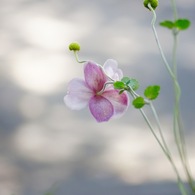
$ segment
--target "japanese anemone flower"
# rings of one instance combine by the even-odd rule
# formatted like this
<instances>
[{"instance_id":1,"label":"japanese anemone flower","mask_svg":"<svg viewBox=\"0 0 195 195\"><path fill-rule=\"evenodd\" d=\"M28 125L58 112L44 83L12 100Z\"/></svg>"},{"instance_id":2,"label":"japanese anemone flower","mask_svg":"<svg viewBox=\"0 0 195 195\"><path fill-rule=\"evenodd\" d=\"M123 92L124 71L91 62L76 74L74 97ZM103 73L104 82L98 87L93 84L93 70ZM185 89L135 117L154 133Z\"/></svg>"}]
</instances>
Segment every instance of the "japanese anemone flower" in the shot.
<instances>
[{"instance_id":1,"label":"japanese anemone flower","mask_svg":"<svg viewBox=\"0 0 195 195\"><path fill-rule=\"evenodd\" d=\"M105 63L102 67L94 62L89 61L84 64L84 80L76 78L70 81L68 85L67 95L63 98L65 103L70 109L75 110L79 110L87 106L88 106L91 113L98 122L102 122L107 121L113 117L117 116L121 116L127 109L129 104L129 98L126 92L119 94L118 90L114 89L113 84L105 85L110 81L115 81L120 80L123 76L122 72L118 67L117 61L109 59Z\"/></svg>"}]
</instances>

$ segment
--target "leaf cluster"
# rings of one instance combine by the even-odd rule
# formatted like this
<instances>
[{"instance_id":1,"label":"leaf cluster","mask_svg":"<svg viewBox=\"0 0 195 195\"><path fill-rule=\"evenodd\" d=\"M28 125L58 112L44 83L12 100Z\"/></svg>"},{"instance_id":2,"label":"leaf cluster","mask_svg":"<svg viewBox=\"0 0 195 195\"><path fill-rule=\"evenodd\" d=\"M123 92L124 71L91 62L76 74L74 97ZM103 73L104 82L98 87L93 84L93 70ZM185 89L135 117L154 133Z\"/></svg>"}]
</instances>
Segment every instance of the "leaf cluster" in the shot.
<instances>
[{"instance_id":1,"label":"leaf cluster","mask_svg":"<svg viewBox=\"0 0 195 195\"><path fill-rule=\"evenodd\" d=\"M160 26L162 26L169 29L173 29L176 28L178 30L185 30L189 28L191 23L190 20L183 18L185 19L179 19L175 21L166 20L162 22L160 22Z\"/></svg>"},{"instance_id":2,"label":"leaf cluster","mask_svg":"<svg viewBox=\"0 0 195 195\"><path fill-rule=\"evenodd\" d=\"M144 94L145 97L149 100L153 100L157 98L159 94L160 90L160 86L156 85L152 86L149 86L145 89ZM145 99L144 98L140 96L140 97L135 98L132 103L134 106L134 107L139 109L143 107L146 103Z\"/></svg>"},{"instance_id":3,"label":"leaf cluster","mask_svg":"<svg viewBox=\"0 0 195 195\"><path fill-rule=\"evenodd\" d=\"M118 81L114 82L114 88L120 90L119 93L120 94L124 92L125 91L134 90L134 91L138 89L139 88L139 84L137 80L135 79L133 79L128 77L124 77L120 80L122 81Z\"/></svg>"}]
</instances>

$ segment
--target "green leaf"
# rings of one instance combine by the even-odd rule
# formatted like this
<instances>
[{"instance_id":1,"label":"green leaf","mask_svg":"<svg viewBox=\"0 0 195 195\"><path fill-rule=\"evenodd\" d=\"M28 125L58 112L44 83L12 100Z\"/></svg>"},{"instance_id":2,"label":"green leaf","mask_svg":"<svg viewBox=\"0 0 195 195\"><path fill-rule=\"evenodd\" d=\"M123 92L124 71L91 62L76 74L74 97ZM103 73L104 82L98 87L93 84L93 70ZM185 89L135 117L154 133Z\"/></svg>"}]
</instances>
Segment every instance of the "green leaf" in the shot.
<instances>
[{"instance_id":1,"label":"green leaf","mask_svg":"<svg viewBox=\"0 0 195 195\"><path fill-rule=\"evenodd\" d=\"M139 84L137 80L135 79L130 79L130 81L128 85L130 87L135 91L136 90L139 88Z\"/></svg>"},{"instance_id":2,"label":"green leaf","mask_svg":"<svg viewBox=\"0 0 195 195\"><path fill-rule=\"evenodd\" d=\"M144 94L149 100L153 100L157 98L159 94L160 90L160 86L155 85L153 86L149 86L145 89Z\"/></svg>"},{"instance_id":3,"label":"green leaf","mask_svg":"<svg viewBox=\"0 0 195 195\"><path fill-rule=\"evenodd\" d=\"M139 108L138 109L143 107L145 104L144 98L142 97L137 97L137 98L133 100L132 104L133 104L135 108Z\"/></svg>"},{"instance_id":4,"label":"green leaf","mask_svg":"<svg viewBox=\"0 0 195 195\"><path fill-rule=\"evenodd\" d=\"M113 85L115 89L124 89L125 88L125 84L121 81L116 81L116 83L115 81Z\"/></svg>"},{"instance_id":5,"label":"green leaf","mask_svg":"<svg viewBox=\"0 0 195 195\"><path fill-rule=\"evenodd\" d=\"M130 82L130 78L128 77L124 77L120 80L124 83L127 84Z\"/></svg>"},{"instance_id":6,"label":"green leaf","mask_svg":"<svg viewBox=\"0 0 195 195\"><path fill-rule=\"evenodd\" d=\"M178 28L176 29L183 30L187 30L185 29L189 28L190 24L191 24L189 20L187 19L179 19L175 21L174 22L169 20L166 20L162 22L160 22L160 25L169 29Z\"/></svg>"},{"instance_id":7,"label":"green leaf","mask_svg":"<svg viewBox=\"0 0 195 195\"><path fill-rule=\"evenodd\" d=\"M187 30L185 29L189 28L190 24L190 21L187 19L179 19L175 21L175 26L180 30Z\"/></svg>"},{"instance_id":8,"label":"green leaf","mask_svg":"<svg viewBox=\"0 0 195 195\"><path fill-rule=\"evenodd\" d=\"M125 84L127 85L125 86L132 88L130 89L137 90L139 88L139 84L137 80L135 79L133 79L128 77L124 77L120 80Z\"/></svg>"},{"instance_id":9,"label":"green leaf","mask_svg":"<svg viewBox=\"0 0 195 195\"><path fill-rule=\"evenodd\" d=\"M175 27L175 23L169 20L164 20L166 21L160 22L160 25L169 29L173 29Z\"/></svg>"}]
</instances>

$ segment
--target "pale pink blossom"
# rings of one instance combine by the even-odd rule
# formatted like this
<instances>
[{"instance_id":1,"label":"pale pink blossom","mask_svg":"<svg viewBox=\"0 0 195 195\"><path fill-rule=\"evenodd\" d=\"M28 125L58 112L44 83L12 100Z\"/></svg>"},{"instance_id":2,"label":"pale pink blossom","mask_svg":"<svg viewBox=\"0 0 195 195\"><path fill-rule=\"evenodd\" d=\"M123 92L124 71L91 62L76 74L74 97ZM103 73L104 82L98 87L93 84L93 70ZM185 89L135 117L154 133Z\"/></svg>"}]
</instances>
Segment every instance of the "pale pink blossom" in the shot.
<instances>
[{"instance_id":1,"label":"pale pink blossom","mask_svg":"<svg viewBox=\"0 0 195 195\"><path fill-rule=\"evenodd\" d=\"M113 81L120 80L123 75L122 71L118 68L117 62L113 60L107 60L103 67L102 67L95 63L90 61L85 63L84 68L84 80L76 78L70 81L68 85L67 94L64 99L66 105L73 110L79 110L87 106L88 106L91 113L98 122L108 121L109 119L113 117L122 115L127 109L129 104L129 99L126 91L119 95L119 91L113 88L114 87L110 84L108 87L104 85L111 79Z\"/></svg>"}]
</instances>

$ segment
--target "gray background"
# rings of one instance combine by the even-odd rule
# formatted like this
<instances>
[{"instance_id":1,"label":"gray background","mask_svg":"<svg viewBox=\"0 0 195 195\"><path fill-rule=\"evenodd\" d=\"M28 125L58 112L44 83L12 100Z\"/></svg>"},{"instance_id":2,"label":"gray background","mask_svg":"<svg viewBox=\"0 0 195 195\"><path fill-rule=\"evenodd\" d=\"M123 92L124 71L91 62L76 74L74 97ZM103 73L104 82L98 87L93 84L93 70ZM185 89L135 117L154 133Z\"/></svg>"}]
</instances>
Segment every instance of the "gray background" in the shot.
<instances>
[{"instance_id":1,"label":"gray background","mask_svg":"<svg viewBox=\"0 0 195 195\"><path fill-rule=\"evenodd\" d=\"M41 195L50 191L57 195L128 195L175 195L179 194L176 184L176 178L169 164L138 111L131 106L122 118L99 124L91 116L87 108L81 111L71 111L64 105L63 100L69 79L83 76L82 65L76 63L72 54L68 49L69 42L77 41L81 44L80 59L91 59L102 65L109 57L117 60L125 75L135 78L140 82L139 94L142 94L145 87L154 84L161 84L161 94L155 105L160 117L166 139L174 154L178 168L181 168L173 140L171 127L172 123L172 110L173 96L171 80L166 71L161 60L150 25L152 14L143 7L142 1L112 0L100 1L79 0L0 0L0 7L0 161L0 195ZM189 18L192 22L191 28L179 35L178 63L179 79L182 89L181 107L184 121L188 152L193 174L195 175L194 128L195 100L194 86L195 78L194 54L195 48L194 41L195 27L195 2L191 0L178 0L177 4L180 17ZM168 60L171 61L172 39L171 32L158 26L157 30ZM157 23L166 19L173 19L170 1L160 1L157 10ZM146 110L151 117L150 110Z\"/></svg>"}]
</instances>

